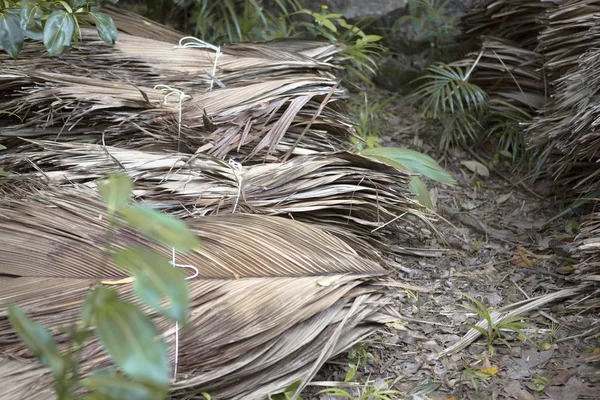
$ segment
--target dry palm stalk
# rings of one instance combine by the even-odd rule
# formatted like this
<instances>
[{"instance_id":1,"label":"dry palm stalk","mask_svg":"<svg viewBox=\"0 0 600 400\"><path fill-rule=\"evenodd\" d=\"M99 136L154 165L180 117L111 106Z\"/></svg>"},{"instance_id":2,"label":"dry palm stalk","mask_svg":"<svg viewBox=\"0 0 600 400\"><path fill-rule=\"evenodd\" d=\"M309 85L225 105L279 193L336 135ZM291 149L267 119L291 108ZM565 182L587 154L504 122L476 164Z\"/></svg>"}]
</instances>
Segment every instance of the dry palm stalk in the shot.
<instances>
[{"instance_id":1,"label":"dry palm stalk","mask_svg":"<svg viewBox=\"0 0 600 400\"><path fill-rule=\"evenodd\" d=\"M546 102L546 87L543 70L543 56L535 52L522 48L516 43L505 39L490 37L484 37L482 42L481 57L479 58L480 52L476 52L453 64L470 69L475 64L475 69L471 75L469 81L484 89L488 94L507 102L520 106L525 106L531 109L536 110L544 106Z\"/></svg>"},{"instance_id":2,"label":"dry palm stalk","mask_svg":"<svg viewBox=\"0 0 600 400\"><path fill-rule=\"evenodd\" d=\"M548 10L553 10L556 6L554 1L531 0L527 1L519 0L485 0L475 3L461 19L461 27L466 39L478 38L482 36L491 36L505 39L516 42L522 49L535 50L538 43L537 38L539 31L543 27L541 19Z\"/></svg>"},{"instance_id":3,"label":"dry palm stalk","mask_svg":"<svg viewBox=\"0 0 600 400\"><path fill-rule=\"evenodd\" d=\"M220 399L262 399L268 394L280 391L300 378L305 384L325 360L347 348L376 329L379 323L388 320L382 312L390 297L384 286L371 285L387 273L379 264L360 257L350 246L323 231L292 220L267 216L236 214L191 219L187 222L203 244L201 250L177 257L177 262L197 266L200 275L188 281L192 296L190 329L181 330L179 336L179 371L174 388L176 393L205 391ZM0 204L0 275L0 304L13 301L37 321L45 325L56 335L59 328L76 322L82 300L98 279L118 290L124 299L135 301L131 283L114 282L128 276L103 257L107 228L105 207L97 198L82 189L58 191L49 187L23 189L23 183L6 182L2 187L4 200ZM49 374L35 362L27 362L30 356L11 329L5 309L0 312L0 357L12 367L0 369L3 382L0 392L2 399L20 399L35 390L36 398L48 398ZM109 361L94 340L89 340L84 348L82 369L84 373L108 365ZM128 230L120 230L114 242L117 247L143 243L169 256L171 250L150 242ZM158 315L151 314L170 346L172 363L174 348L174 324ZM67 338L58 334L57 338L63 347Z\"/></svg>"},{"instance_id":4,"label":"dry palm stalk","mask_svg":"<svg viewBox=\"0 0 600 400\"><path fill-rule=\"evenodd\" d=\"M285 216L319 226L363 249L369 248L368 241L380 249L382 253L390 251L390 245L404 245L420 233L419 228L429 221L420 211L407 188L410 178L409 174L372 159L346 152L300 156L283 163L271 163L247 166L232 164L203 154L191 155L176 153L148 152L88 144L73 144L38 141L27 149L23 147L20 152L7 153L0 162L0 166L15 172L33 171L32 164L41 172L35 174L64 185L90 183L117 170L125 171L135 183L134 193L141 201L180 217L188 217L238 212ZM401 252L403 247L393 247L394 251Z\"/></svg>"}]
</instances>

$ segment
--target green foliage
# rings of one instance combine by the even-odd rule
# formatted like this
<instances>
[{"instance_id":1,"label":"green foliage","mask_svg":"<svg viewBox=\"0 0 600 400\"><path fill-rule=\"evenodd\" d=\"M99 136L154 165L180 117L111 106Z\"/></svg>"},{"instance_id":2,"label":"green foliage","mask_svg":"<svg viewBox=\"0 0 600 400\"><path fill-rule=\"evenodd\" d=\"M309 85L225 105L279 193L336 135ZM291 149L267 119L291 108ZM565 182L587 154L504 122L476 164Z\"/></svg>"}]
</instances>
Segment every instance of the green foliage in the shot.
<instances>
[{"instance_id":1,"label":"green foliage","mask_svg":"<svg viewBox=\"0 0 600 400\"><path fill-rule=\"evenodd\" d=\"M468 70L440 63L427 67L427 74L416 79L422 83L411 96L414 101L420 103L423 117L439 124L443 127L440 143L440 148L445 151L451 146L457 145L466 146L487 142L493 144L495 156L490 165L491 169L498 163L500 155L512 159L514 163L521 160L528 161L522 123L531 119L530 115L522 109L518 107L501 100L490 98L486 92L476 85L469 82L469 77L474 67Z\"/></svg>"},{"instance_id":2,"label":"green foliage","mask_svg":"<svg viewBox=\"0 0 600 400\"><path fill-rule=\"evenodd\" d=\"M517 333L524 338L528 337L521 329L531 327L534 325L528 323L522 322L522 318L517 316L504 318L499 321L494 323L488 309L479 301L473 297L463 293L461 295L467 298L476 305L475 307L468 305L460 305L464 308L475 313L481 318L487 322L487 326L485 329L479 326L471 325L469 327L476 330L488 339L488 352L489 356L494 356L494 349L493 345L496 340L504 344L509 348L511 347L508 341L505 337L502 331L511 331Z\"/></svg>"},{"instance_id":3,"label":"green foliage","mask_svg":"<svg viewBox=\"0 0 600 400\"><path fill-rule=\"evenodd\" d=\"M392 381L386 382L382 385L375 385L372 381L368 381L361 385L357 386L355 391L350 391L340 388L327 388L317 393L320 394L328 394L334 396L337 398L344 398L354 400L393 400L403 393L394 389L388 389Z\"/></svg>"},{"instance_id":4,"label":"green foliage","mask_svg":"<svg viewBox=\"0 0 600 400\"><path fill-rule=\"evenodd\" d=\"M293 35L294 30L286 16L301 8L295 0L276 0L277 9L274 13L264 9L260 2L253 0L225 0L221 1L201 0L196 0L190 13L191 29L194 35L205 41L219 45L229 43L260 40L266 40L287 37ZM177 2L181 4L182 0Z\"/></svg>"},{"instance_id":5,"label":"green foliage","mask_svg":"<svg viewBox=\"0 0 600 400\"><path fill-rule=\"evenodd\" d=\"M166 343L149 316L145 314L139 305L120 299L116 291L100 284L91 291L82 304L80 324L60 330L70 335L70 348L61 349L47 329L33 321L14 305L8 305L10 323L29 351L51 370L54 376L57 396L62 399L75 399L74 394L83 388L90 392L87 398L110 399L164 399L168 393L170 380L168 354ZM136 246L112 252L108 249L116 264L132 274L135 281L135 292L143 304L175 321L186 323L190 303L188 287L183 272L169 264L169 260L151 248ZM133 184L124 175L112 175L98 183L98 188L106 204L111 227L135 229L168 246L188 250L198 247L198 239L182 222L153 210L129 204ZM92 333L96 335L100 344L118 369L110 368L96 371L82 381L78 370L80 353L85 341ZM118 226L116 219L117 215L123 216L127 222L124 226ZM110 240L114 235L112 228L107 234Z\"/></svg>"},{"instance_id":6,"label":"green foliage","mask_svg":"<svg viewBox=\"0 0 600 400\"><path fill-rule=\"evenodd\" d=\"M304 28L312 38L324 38L333 43L343 43L346 49L340 54L348 60L346 68L350 76L358 78L367 84L372 84L366 73L370 73L375 74L377 67L375 57L379 56L385 51L385 47L378 43L383 38L377 35L367 34L363 31L364 27L348 23L341 14L334 13L330 13L327 6L322 5L320 12L316 12L306 9L301 9L296 13L307 15L314 19L310 22L300 22L295 26Z\"/></svg>"},{"instance_id":7,"label":"green foliage","mask_svg":"<svg viewBox=\"0 0 600 400\"><path fill-rule=\"evenodd\" d=\"M472 367L470 368L466 368L462 371L461 376L462 380L470 382L476 392L478 392L480 386L488 386L489 382L490 374L484 372L479 368Z\"/></svg>"},{"instance_id":8,"label":"green foliage","mask_svg":"<svg viewBox=\"0 0 600 400\"><path fill-rule=\"evenodd\" d=\"M361 138L352 138L352 143L360 150L365 148L380 147L379 137L383 132L388 123L387 119L391 117L391 113L385 110L385 107L395 99L396 95L391 96L382 101L370 101L365 92L363 102L354 100L349 102L350 115L356 124L357 135Z\"/></svg>"},{"instance_id":9,"label":"green foliage","mask_svg":"<svg viewBox=\"0 0 600 400\"><path fill-rule=\"evenodd\" d=\"M301 384L301 383L300 379L286 388L284 392L269 396L269 400L290 400L293 398ZM302 400L302 397L296 395L295 399L298 400ZM210 400L210 398L207 398L207 400Z\"/></svg>"},{"instance_id":10,"label":"green foliage","mask_svg":"<svg viewBox=\"0 0 600 400\"><path fill-rule=\"evenodd\" d=\"M428 74L418 78L417 81L425 81L413 94L414 99L421 102L423 107L423 113L428 116L435 119L445 114L471 113L475 113L483 108L487 100L487 95L482 89L468 81L470 73L459 67L454 67L441 63L427 67Z\"/></svg>"},{"instance_id":11,"label":"green foliage","mask_svg":"<svg viewBox=\"0 0 600 400\"><path fill-rule=\"evenodd\" d=\"M190 12L192 24L191 31L202 40L219 45L230 43L296 37L315 39L324 39L330 42L344 44L344 49L341 55L346 61L346 69L351 78L357 78L369 83L368 73L374 73L377 67L374 57L384 51L384 47L377 43L381 41L381 36L366 34L361 27L348 23L341 14L329 13L327 6L322 6L319 12L301 8L297 0L275 0L276 7L274 11L267 11L258 0L227 0L221 1L197 0ZM304 19L296 18L305 15Z\"/></svg>"},{"instance_id":12,"label":"green foliage","mask_svg":"<svg viewBox=\"0 0 600 400\"><path fill-rule=\"evenodd\" d=\"M50 56L59 56L73 41L77 44L81 36L80 24L88 24L82 17L90 16L95 22L98 33L107 44L114 44L117 39L117 29L111 17L98 11L103 0L19 0L5 0L0 3L0 45L10 56L16 59L22 48L25 38L36 40L42 40ZM111 1L115 4L116 0Z\"/></svg>"},{"instance_id":13,"label":"green foliage","mask_svg":"<svg viewBox=\"0 0 600 400\"><path fill-rule=\"evenodd\" d=\"M449 174L432 158L424 154L408 149L383 147L361 150L360 154L375 158L387 164L406 171L421 174L426 177L433 180L450 185L457 184L453 177ZM409 187L423 206L432 209L433 205L428 192L427 188L418 176L414 176L411 180Z\"/></svg>"},{"instance_id":14,"label":"green foliage","mask_svg":"<svg viewBox=\"0 0 600 400\"><path fill-rule=\"evenodd\" d=\"M459 31L456 27L457 15L448 6L448 0L408 0L408 14L397 19L392 27L392 32L401 32L401 39L398 44L403 54L412 55L418 55L420 59L429 59L442 60L448 57L447 49Z\"/></svg>"}]
</instances>

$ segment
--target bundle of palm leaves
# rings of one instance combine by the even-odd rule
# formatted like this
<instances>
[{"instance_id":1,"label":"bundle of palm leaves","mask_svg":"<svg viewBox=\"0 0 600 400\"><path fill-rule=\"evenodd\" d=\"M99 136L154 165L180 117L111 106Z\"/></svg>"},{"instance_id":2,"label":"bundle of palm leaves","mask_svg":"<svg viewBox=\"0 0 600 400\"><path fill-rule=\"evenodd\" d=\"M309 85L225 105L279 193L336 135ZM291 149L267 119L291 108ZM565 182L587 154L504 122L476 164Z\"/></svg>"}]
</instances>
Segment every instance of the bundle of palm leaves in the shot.
<instances>
[{"instance_id":1,"label":"bundle of palm leaves","mask_svg":"<svg viewBox=\"0 0 600 400\"><path fill-rule=\"evenodd\" d=\"M585 216L581 226L581 230L575 242L572 250L574 254L580 257L581 261L576 265L577 273L581 278L592 281L596 281L600 280L600 276L598 267L600 266L600 213L595 212Z\"/></svg>"},{"instance_id":2,"label":"bundle of palm leaves","mask_svg":"<svg viewBox=\"0 0 600 400\"><path fill-rule=\"evenodd\" d=\"M571 69L577 66L579 57L593 45L593 38L586 35L590 29L597 25L597 16L600 11L600 1L587 0L564 0L557 3L557 6L548 10L545 15L544 28L541 32L538 39L539 43L537 51L545 55L545 68L552 79L558 79Z\"/></svg>"},{"instance_id":3,"label":"bundle of palm leaves","mask_svg":"<svg viewBox=\"0 0 600 400\"><path fill-rule=\"evenodd\" d=\"M600 67L600 50L592 48L579 58L577 65L555 82L555 87L553 99L543 115L535 119L534 123L528 128L530 136L530 145L543 151L554 177L573 189L572 194L585 193L600 189L600 172L597 167L600 144L598 121L600 114L598 107L600 103L600 80L598 76L598 71Z\"/></svg>"},{"instance_id":4,"label":"bundle of palm leaves","mask_svg":"<svg viewBox=\"0 0 600 400\"><path fill-rule=\"evenodd\" d=\"M554 1L543 1L535 0L531 1L513 0L486 0L475 2L461 19L461 27L465 39L478 38L482 36L488 36L506 39L515 42L523 49L533 51L538 46L537 36L542 26L544 14L549 10L553 10L556 6Z\"/></svg>"},{"instance_id":5,"label":"bundle of palm leaves","mask_svg":"<svg viewBox=\"0 0 600 400\"><path fill-rule=\"evenodd\" d=\"M0 160L0 166L20 173L31 172L37 177L49 179L62 185L88 184L116 170L121 170L131 177L135 185L134 193L142 202L182 218L237 212L285 216L316 225L346 240L358 248L368 251L374 245L384 253L402 252L411 238L420 236L419 226L430 222L420 211L407 188L411 175L373 159L350 153L326 153L296 157L286 162L243 166L202 154L190 155L179 153L151 152L80 143L59 143L44 141L31 141L32 145L17 152L9 153Z\"/></svg>"},{"instance_id":6,"label":"bundle of palm leaves","mask_svg":"<svg viewBox=\"0 0 600 400\"><path fill-rule=\"evenodd\" d=\"M483 37L481 51L470 54L465 58L452 64L458 66L469 68L473 67L473 72L469 78L470 82L475 84L486 91L489 95L517 106L536 110L544 106L546 102L546 84L543 72L543 58L541 54L526 49L518 43L503 38Z\"/></svg>"},{"instance_id":7,"label":"bundle of palm leaves","mask_svg":"<svg viewBox=\"0 0 600 400\"><path fill-rule=\"evenodd\" d=\"M202 242L202 250L177 256L177 262L197 266L198 276L189 280L192 301L190 328L179 332L178 373L172 390L188 394L205 390L218 399L262 399L268 394L283 390L299 378L306 384L326 359L344 350L373 331L380 323L391 320L384 311L392 292L384 290L386 270L379 264L359 256L349 245L317 228L292 220L267 216L230 214L191 219L187 222ZM95 284L101 283L116 288L124 299L137 302L129 276L104 257L108 228L105 208L101 200L87 189L58 189L21 180L17 182L5 182L0 189L2 193L0 235L0 303L14 302L37 321L48 327L62 346L67 346L66 337L58 334L60 328L76 322L82 300ZM2 385L0 391L2 399L52 398L50 373L34 362L10 326L6 312L0 312L0 350ZM99 343L92 340L84 347L82 370L84 374L108 364L110 360L101 352ZM148 245L170 257L171 250L143 238L128 230L119 230L113 242L118 249L134 243ZM173 322L147 309L170 346L172 363L175 349Z\"/></svg>"},{"instance_id":8,"label":"bundle of palm leaves","mask_svg":"<svg viewBox=\"0 0 600 400\"><path fill-rule=\"evenodd\" d=\"M0 76L0 108L8 112L0 117L1 137L27 136L61 137L80 141L105 142L126 147L135 141L135 146L155 145L163 149L177 149L192 153L200 150L223 158L231 152L244 159L256 156L278 158L293 153L342 150L355 131L341 100L347 95L332 74L336 67L305 55L283 50L281 43L236 45L218 55L211 48L174 48L174 44L122 34L114 47L98 41L92 30L84 30L80 50L68 50L58 58L41 57L42 43L27 43L18 61L0 57L0 67L6 72ZM291 43L291 50L301 49L314 56L329 58L338 51L335 45L312 45L302 41Z\"/></svg>"}]
</instances>

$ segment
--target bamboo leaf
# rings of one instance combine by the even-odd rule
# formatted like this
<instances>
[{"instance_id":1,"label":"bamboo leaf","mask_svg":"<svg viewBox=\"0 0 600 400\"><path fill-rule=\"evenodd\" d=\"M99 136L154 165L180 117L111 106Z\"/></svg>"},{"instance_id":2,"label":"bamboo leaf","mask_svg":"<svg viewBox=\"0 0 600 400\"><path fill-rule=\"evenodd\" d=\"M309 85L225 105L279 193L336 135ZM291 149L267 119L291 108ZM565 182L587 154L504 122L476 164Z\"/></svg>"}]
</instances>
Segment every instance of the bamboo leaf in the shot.
<instances>
[{"instance_id":1,"label":"bamboo leaf","mask_svg":"<svg viewBox=\"0 0 600 400\"><path fill-rule=\"evenodd\" d=\"M145 206L137 205L127 207L121 211L122 215L132 227L147 236L164 244L175 248L180 251L188 251L198 247L199 243L197 236L188 229L184 222L168 215L157 211Z\"/></svg>"},{"instance_id":2,"label":"bamboo leaf","mask_svg":"<svg viewBox=\"0 0 600 400\"><path fill-rule=\"evenodd\" d=\"M93 390L97 393L104 395L113 400L160 400L165 398L166 390L162 387L156 387L151 384L133 381L123 375L112 369L97 371L81 382L83 386Z\"/></svg>"},{"instance_id":3,"label":"bamboo leaf","mask_svg":"<svg viewBox=\"0 0 600 400\"><path fill-rule=\"evenodd\" d=\"M60 353L56 342L48 330L43 326L35 322L25 315L23 311L12 303L7 306L9 316L9 320L12 327L17 333L25 345L31 352L36 357L45 365L50 368L55 376L58 377L63 375L65 367L64 359Z\"/></svg>"},{"instance_id":4,"label":"bamboo leaf","mask_svg":"<svg viewBox=\"0 0 600 400\"><path fill-rule=\"evenodd\" d=\"M128 176L124 174L110 174L108 178L97 182L97 187L110 213L113 213L121 208L130 198L132 191L132 184Z\"/></svg>"},{"instance_id":5,"label":"bamboo leaf","mask_svg":"<svg viewBox=\"0 0 600 400\"><path fill-rule=\"evenodd\" d=\"M104 294L111 289L98 287L94 312L97 335L103 347L117 365L121 367L126 374L137 381L148 383L153 383L163 390L167 390L169 383L169 364L166 344L159 336L155 326L141 310L133 304L119 300L117 296Z\"/></svg>"},{"instance_id":6,"label":"bamboo leaf","mask_svg":"<svg viewBox=\"0 0 600 400\"><path fill-rule=\"evenodd\" d=\"M426 186L419 177L415 176L411 180L409 184L409 188L416 196L416 198L422 205L431 210L433 210L433 204L431 199L429 195L429 192Z\"/></svg>"},{"instance_id":7,"label":"bamboo leaf","mask_svg":"<svg viewBox=\"0 0 600 400\"><path fill-rule=\"evenodd\" d=\"M187 315L189 304L189 291L181 269L172 266L167 258L148 248L135 247L120 250L114 255L117 265L133 273L136 277L135 290L139 297L151 307L168 317L180 322L184 321ZM163 301L166 297L169 301L169 307L165 307Z\"/></svg>"},{"instance_id":8,"label":"bamboo leaf","mask_svg":"<svg viewBox=\"0 0 600 400\"><path fill-rule=\"evenodd\" d=\"M362 150L361 155L372 156L378 156L393 160L408 168L409 171L416 172L436 181L450 185L456 185L455 179L448 173L432 158L422 153L408 149L388 147L381 147Z\"/></svg>"}]
</instances>

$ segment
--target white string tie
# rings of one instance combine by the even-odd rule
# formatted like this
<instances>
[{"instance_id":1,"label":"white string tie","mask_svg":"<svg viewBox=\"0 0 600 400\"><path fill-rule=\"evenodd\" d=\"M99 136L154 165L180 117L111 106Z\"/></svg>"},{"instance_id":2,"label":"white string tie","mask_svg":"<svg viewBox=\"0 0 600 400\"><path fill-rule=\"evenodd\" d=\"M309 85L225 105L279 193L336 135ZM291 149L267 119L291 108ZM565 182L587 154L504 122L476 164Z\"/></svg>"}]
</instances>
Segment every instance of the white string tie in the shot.
<instances>
[{"instance_id":1,"label":"white string tie","mask_svg":"<svg viewBox=\"0 0 600 400\"><path fill-rule=\"evenodd\" d=\"M179 328L178 321L176 321L175 328L175 343L174 366L174 372L173 377L175 381L177 377L178 365L179 341ZM178 267L182 268L186 268L194 270L194 274L185 278L185 280L196 278L199 274L199 270L195 266L178 264L176 262L175 253L175 249L173 246L172 251L172 259L170 263L174 268Z\"/></svg>"},{"instance_id":2,"label":"white string tie","mask_svg":"<svg viewBox=\"0 0 600 400\"><path fill-rule=\"evenodd\" d=\"M179 95L178 120L178 143L177 150L179 153L180 147L181 137L182 115L182 105L183 101L187 99L191 99L191 96L187 95L182 91L163 84L159 84L154 87L154 89L159 89L163 92L167 92L163 98L163 102L166 106L168 97L175 94Z\"/></svg>"},{"instance_id":3,"label":"white string tie","mask_svg":"<svg viewBox=\"0 0 600 400\"><path fill-rule=\"evenodd\" d=\"M228 164L231 166L236 177L237 182L238 186L238 191L232 212L233 213L235 213L241 196L242 188L242 164L238 162L231 158L228 160Z\"/></svg>"},{"instance_id":4,"label":"white string tie","mask_svg":"<svg viewBox=\"0 0 600 400\"><path fill-rule=\"evenodd\" d=\"M215 82L220 85L224 86L221 82L217 80L216 75L217 66L218 60L222 53L220 46L216 46L209 43L203 41L195 37L191 36L188 36L181 38L178 45L173 48L198 48L209 49L215 51L215 58L213 63L213 67L212 74L207 72L211 80L209 91L212 91Z\"/></svg>"}]
</instances>

